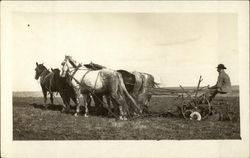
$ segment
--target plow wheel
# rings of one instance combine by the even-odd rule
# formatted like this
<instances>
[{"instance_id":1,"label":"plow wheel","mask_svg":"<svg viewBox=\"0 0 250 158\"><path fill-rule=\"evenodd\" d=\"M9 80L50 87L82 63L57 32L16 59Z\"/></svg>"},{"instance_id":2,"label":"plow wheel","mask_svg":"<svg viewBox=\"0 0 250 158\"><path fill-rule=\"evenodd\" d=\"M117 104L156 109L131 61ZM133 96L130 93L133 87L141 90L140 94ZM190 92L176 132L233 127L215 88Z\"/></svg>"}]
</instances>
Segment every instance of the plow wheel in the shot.
<instances>
[{"instance_id":1,"label":"plow wheel","mask_svg":"<svg viewBox=\"0 0 250 158\"><path fill-rule=\"evenodd\" d=\"M207 119L211 114L211 105L207 98L204 98L204 102L200 104L195 101L191 101L188 103L183 104L181 108L181 111L184 118L190 120L198 120L198 121Z\"/></svg>"},{"instance_id":2,"label":"plow wheel","mask_svg":"<svg viewBox=\"0 0 250 158\"><path fill-rule=\"evenodd\" d=\"M189 120L190 119L190 115L194 112L194 109L192 108L190 108L190 106L186 104L183 104L181 108L181 111L184 118Z\"/></svg>"},{"instance_id":3,"label":"plow wheel","mask_svg":"<svg viewBox=\"0 0 250 158\"><path fill-rule=\"evenodd\" d=\"M188 106L184 105L182 107L182 114L185 119L190 120L196 120L200 121L202 118L201 114L197 110L193 108L193 109L188 108Z\"/></svg>"},{"instance_id":4,"label":"plow wheel","mask_svg":"<svg viewBox=\"0 0 250 158\"><path fill-rule=\"evenodd\" d=\"M202 118L201 114L197 111L195 111L191 113L190 116L191 121L192 120L196 120L200 121Z\"/></svg>"}]
</instances>

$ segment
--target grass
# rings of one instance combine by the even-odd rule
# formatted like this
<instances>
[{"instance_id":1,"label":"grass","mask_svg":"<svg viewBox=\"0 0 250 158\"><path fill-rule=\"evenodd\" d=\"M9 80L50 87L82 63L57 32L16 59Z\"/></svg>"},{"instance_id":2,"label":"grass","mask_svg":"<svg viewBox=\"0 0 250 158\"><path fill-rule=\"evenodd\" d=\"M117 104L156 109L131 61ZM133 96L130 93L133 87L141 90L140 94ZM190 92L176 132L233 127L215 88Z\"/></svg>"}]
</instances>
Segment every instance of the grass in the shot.
<instances>
[{"instance_id":1,"label":"grass","mask_svg":"<svg viewBox=\"0 0 250 158\"><path fill-rule=\"evenodd\" d=\"M61 105L50 106L48 110L42 109L43 99L38 97L35 98L31 97L13 97L13 139L16 140L166 140L176 140L199 139L240 139L240 121L211 121L207 120L201 121L191 121L176 117L155 117L151 116L128 121L120 121L113 118L98 116L91 116L87 118L82 116L76 117L70 114L60 113ZM172 104L171 99L166 97L156 97L152 99L150 110L155 113L164 112L168 111ZM56 105L60 103L55 101ZM58 99L59 102L62 101Z\"/></svg>"}]
</instances>

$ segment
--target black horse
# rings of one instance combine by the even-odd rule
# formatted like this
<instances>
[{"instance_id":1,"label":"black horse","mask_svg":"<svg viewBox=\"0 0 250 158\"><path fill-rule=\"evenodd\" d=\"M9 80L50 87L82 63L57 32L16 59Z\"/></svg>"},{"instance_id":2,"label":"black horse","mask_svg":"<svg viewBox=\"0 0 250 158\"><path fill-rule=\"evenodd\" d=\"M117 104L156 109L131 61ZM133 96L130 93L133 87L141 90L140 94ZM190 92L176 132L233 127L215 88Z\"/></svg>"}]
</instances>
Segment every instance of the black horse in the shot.
<instances>
[{"instance_id":1,"label":"black horse","mask_svg":"<svg viewBox=\"0 0 250 158\"><path fill-rule=\"evenodd\" d=\"M38 80L40 76L40 83L42 90L44 98L44 107L46 108L48 107L47 102L47 95L49 92L50 96L50 100L52 105L53 105L53 92L58 92L60 95L62 99L64 104L63 107L62 112L69 110L69 106L70 100L71 98L76 104L76 96L74 92L73 88L68 81L67 77L63 78L60 75L60 70L58 69L52 69L52 72L51 72L42 64L40 64L36 63L36 65L35 72L36 70L35 79Z\"/></svg>"},{"instance_id":2,"label":"black horse","mask_svg":"<svg viewBox=\"0 0 250 158\"><path fill-rule=\"evenodd\" d=\"M56 69L51 69L54 74L54 79L53 77L52 83L58 91L62 97L66 105L66 108L68 108L63 110L69 110L69 106L70 100L71 98L72 100L76 105L76 95L74 90L71 84L70 78L71 77L67 76L64 78L60 76L60 71L57 67Z\"/></svg>"}]
</instances>

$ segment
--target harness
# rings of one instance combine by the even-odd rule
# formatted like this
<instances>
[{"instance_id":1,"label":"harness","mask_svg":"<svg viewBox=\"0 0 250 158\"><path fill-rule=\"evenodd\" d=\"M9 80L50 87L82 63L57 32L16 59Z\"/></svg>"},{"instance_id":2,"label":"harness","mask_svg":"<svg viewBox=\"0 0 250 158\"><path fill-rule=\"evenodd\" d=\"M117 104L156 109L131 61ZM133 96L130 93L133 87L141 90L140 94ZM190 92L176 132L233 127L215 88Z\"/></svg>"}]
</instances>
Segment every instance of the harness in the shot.
<instances>
[{"instance_id":1,"label":"harness","mask_svg":"<svg viewBox=\"0 0 250 158\"><path fill-rule=\"evenodd\" d=\"M39 74L40 78L40 83L41 81L41 80L45 78L49 73L49 69L48 71L46 68ZM43 75L44 73L44 76L41 75ZM45 74L45 73L46 73L47 74ZM41 79L41 77L42 77L42 78ZM43 83L42 82L42 84L43 84Z\"/></svg>"},{"instance_id":2,"label":"harness","mask_svg":"<svg viewBox=\"0 0 250 158\"><path fill-rule=\"evenodd\" d=\"M72 80L72 79L78 84L81 86L82 86L81 83L85 77L89 72L94 71L92 70L87 68L86 70L88 70L83 76L81 82L77 80L74 76L78 70L81 70L79 69L83 66L80 64L77 65L79 66L75 66L74 62L73 64L71 60L71 63L69 59L69 62L73 67L74 70L73 70L72 74L70 74L71 72L68 73L70 77L70 80ZM94 93L96 86L98 77L99 77L100 72L99 72L96 78L93 90L91 90L85 87L89 92ZM70 68L67 62L64 63L67 65L68 69ZM81 69L84 70L86 69Z\"/></svg>"}]
</instances>

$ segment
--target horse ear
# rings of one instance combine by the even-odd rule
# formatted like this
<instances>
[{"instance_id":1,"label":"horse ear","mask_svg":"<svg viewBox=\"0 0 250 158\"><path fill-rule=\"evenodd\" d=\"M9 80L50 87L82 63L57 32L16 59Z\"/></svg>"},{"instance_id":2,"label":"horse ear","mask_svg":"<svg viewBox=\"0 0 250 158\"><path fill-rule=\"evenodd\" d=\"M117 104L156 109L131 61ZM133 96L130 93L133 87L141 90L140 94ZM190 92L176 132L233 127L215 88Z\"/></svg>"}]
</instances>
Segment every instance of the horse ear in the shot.
<instances>
[{"instance_id":1,"label":"horse ear","mask_svg":"<svg viewBox=\"0 0 250 158\"><path fill-rule=\"evenodd\" d=\"M38 66L38 62L36 62L37 67Z\"/></svg>"},{"instance_id":2,"label":"horse ear","mask_svg":"<svg viewBox=\"0 0 250 158\"><path fill-rule=\"evenodd\" d=\"M51 71L54 71L53 67L52 69L51 67Z\"/></svg>"}]
</instances>

